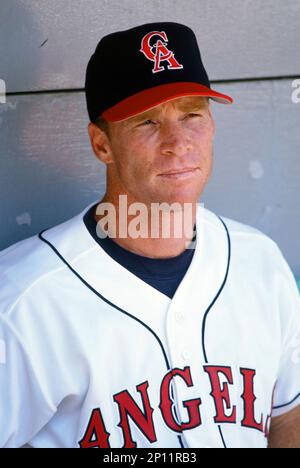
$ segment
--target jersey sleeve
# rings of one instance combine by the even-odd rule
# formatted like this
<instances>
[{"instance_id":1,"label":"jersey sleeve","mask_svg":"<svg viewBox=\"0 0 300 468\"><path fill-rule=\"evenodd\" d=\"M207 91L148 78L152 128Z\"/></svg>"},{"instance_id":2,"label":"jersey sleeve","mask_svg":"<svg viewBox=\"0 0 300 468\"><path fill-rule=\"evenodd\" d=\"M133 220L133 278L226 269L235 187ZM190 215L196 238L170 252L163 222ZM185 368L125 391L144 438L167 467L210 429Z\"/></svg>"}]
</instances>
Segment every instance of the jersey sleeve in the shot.
<instances>
[{"instance_id":1,"label":"jersey sleeve","mask_svg":"<svg viewBox=\"0 0 300 468\"><path fill-rule=\"evenodd\" d=\"M280 251L278 273L275 272L277 285L277 302L279 310L281 333L281 354L276 383L274 389L272 411L272 416L279 416L291 410L300 404L300 296L295 278L288 264Z\"/></svg>"},{"instance_id":2,"label":"jersey sleeve","mask_svg":"<svg viewBox=\"0 0 300 468\"><path fill-rule=\"evenodd\" d=\"M0 448L18 448L29 442L52 417L56 410L48 399L46 394L41 387L37 373L20 337L6 318L0 313Z\"/></svg>"}]
</instances>

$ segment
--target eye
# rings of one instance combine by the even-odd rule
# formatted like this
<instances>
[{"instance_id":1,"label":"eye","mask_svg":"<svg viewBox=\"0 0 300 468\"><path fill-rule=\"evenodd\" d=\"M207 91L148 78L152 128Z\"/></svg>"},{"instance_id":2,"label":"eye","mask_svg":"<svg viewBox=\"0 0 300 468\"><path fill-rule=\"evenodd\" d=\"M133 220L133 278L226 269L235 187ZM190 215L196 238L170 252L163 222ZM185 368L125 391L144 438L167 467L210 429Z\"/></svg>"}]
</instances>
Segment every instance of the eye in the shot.
<instances>
[{"instance_id":1,"label":"eye","mask_svg":"<svg viewBox=\"0 0 300 468\"><path fill-rule=\"evenodd\" d=\"M149 119L146 120L139 125L144 126L149 126L151 124L155 124L155 122Z\"/></svg>"},{"instance_id":2,"label":"eye","mask_svg":"<svg viewBox=\"0 0 300 468\"><path fill-rule=\"evenodd\" d=\"M202 117L202 114L193 113L189 113L188 116L189 117Z\"/></svg>"}]
</instances>

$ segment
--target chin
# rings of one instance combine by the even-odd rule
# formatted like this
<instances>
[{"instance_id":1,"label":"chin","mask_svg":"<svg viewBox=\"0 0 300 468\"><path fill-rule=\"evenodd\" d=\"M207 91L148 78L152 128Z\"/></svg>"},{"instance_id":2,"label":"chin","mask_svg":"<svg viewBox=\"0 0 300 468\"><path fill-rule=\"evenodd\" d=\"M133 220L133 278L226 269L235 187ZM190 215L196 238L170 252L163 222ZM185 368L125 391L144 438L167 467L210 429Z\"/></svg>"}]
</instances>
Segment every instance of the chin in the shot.
<instances>
[{"instance_id":1,"label":"chin","mask_svg":"<svg viewBox=\"0 0 300 468\"><path fill-rule=\"evenodd\" d=\"M152 203L160 204L162 203L166 203L170 205L174 203L178 203L182 204L187 203L197 203L204 189L203 183L199 188L199 183L197 186L193 185L193 186L187 184L180 187L179 185L171 187L171 183L168 187L162 185L154 190L145 191L140 197L138 197L140 201L144 200L144 202L148 205Z\"/></svg>"},{"instance_id":2,"label":"chin","mask_svg":"<svg viewBox=\"0 0 300 468\"><path fill-rule=\"evenodd\" d=\"M185 203L192 203L190 204L197 203L197 202L201 194L197 193L190 194L192 193L186 194L163 194L160 199L158 203L167 203L170 205L174 203L178 203L182 205Z\"/></svg>"},{"instance_id":3,"label":"chin","mask_svg":"<svg viewBox=\"0 0 300 468\"><path fill-rule=\"evenodd\" d=\"M203 191L204 187L195 186L191 187L186 186L186 187L179 188L179 187L173 189L175 190L165 191L162 195L162 196L171 200L182 202L193 202L198 199L201 194Z\"/></svg>"}]
</instances>

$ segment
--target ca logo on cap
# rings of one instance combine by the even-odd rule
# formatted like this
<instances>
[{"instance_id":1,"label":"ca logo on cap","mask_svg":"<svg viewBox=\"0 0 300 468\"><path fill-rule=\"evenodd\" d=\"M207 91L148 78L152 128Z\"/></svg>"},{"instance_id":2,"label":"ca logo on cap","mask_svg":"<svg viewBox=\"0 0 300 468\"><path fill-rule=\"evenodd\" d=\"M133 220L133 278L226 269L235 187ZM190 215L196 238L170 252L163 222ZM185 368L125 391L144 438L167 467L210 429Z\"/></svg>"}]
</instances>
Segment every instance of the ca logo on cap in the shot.
<instances>
[{"instance_id":1,"label":"ca logo on cap","mask_svg":"<svg viewBox=\"0 0 300 468\"><path fill-rule=\"evenodd\" d=\"M161 65L161 62L165 61L169 62L168 63L167 69L182 69L183 65L179 64L174 55L174 53L167 48L168 38L165 31L152 31L144 36L141 42L141 47L140 51L146 56L146 58L154 62L154 68L152 69L152 73L157 73L165 70L165 67ZM161 37L151 47L150 40L155 36Z\"/></svg>"}]
</instances>

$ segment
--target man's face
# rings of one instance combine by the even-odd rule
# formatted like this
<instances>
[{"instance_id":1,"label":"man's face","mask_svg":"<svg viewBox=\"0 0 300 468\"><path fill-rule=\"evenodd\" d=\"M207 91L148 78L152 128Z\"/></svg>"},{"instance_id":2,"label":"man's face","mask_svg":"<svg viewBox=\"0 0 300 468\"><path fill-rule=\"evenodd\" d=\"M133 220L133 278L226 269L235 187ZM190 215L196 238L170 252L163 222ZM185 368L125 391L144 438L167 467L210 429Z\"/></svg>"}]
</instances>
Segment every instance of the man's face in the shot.
<instances>
[{"instance_id":1,"label":"man's face","mask_svg":"<svg viewBox=\"0 0 300 468\"><path fill-rule=\"evenodd\" d=\"M121 193L128 195L129 200L139 201L148 205L153 202L180 203L197 202L208 180L212 170L214 124L207 99L199 96L183 97L169 101L138 115L122 121L110 123L112 162L107 165L109 192L115 196ZM165 173L184 171L190 171L172 176Z\"/></svg>"}]
</instances>

